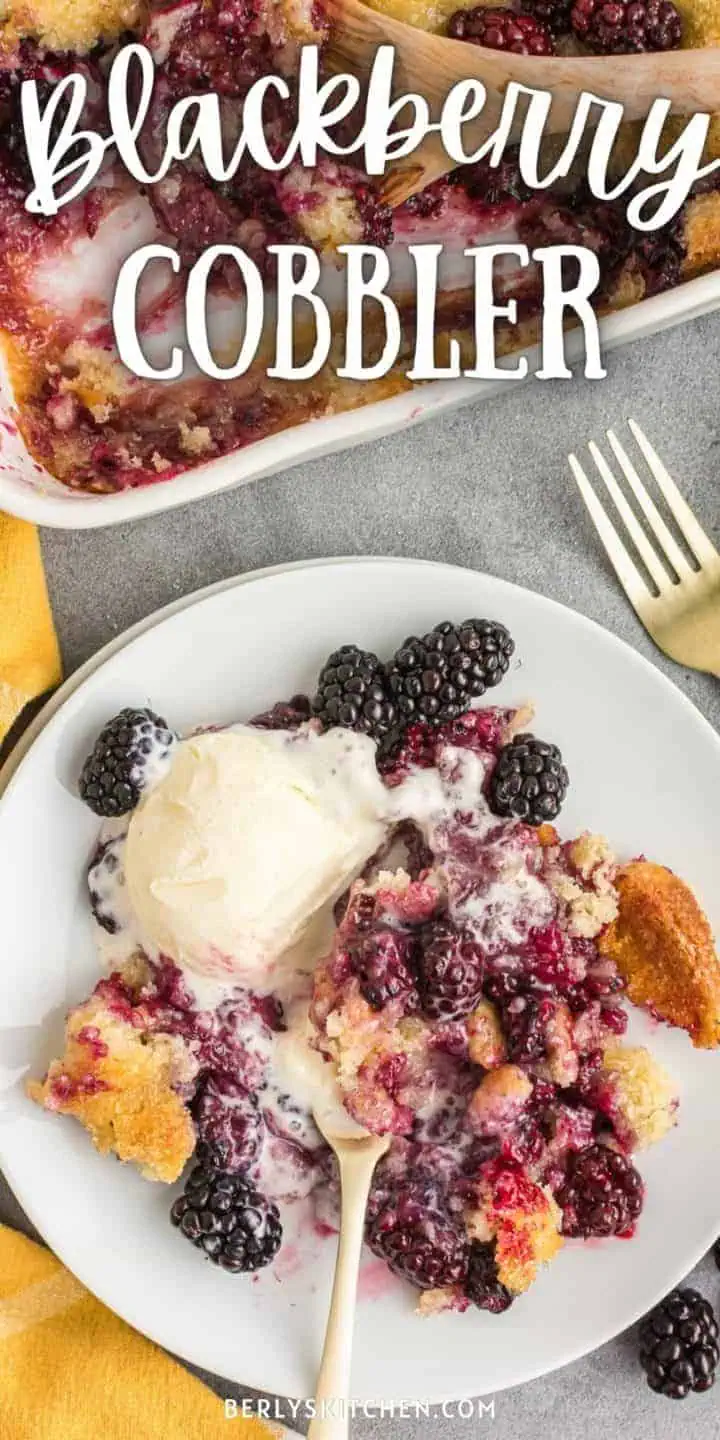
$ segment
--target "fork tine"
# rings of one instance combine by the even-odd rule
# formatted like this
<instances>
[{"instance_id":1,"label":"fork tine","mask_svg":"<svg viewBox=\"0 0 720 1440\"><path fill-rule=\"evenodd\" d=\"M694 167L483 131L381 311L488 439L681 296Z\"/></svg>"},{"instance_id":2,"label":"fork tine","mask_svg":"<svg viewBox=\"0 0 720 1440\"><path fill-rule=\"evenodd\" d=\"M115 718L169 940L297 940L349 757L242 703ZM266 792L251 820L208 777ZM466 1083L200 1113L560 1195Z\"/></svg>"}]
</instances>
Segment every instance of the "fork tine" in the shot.
<instances>
[{"instance_id":1,"label":"fork tine","mask_svg":"<svg viewBox=\"0 0 720 1440\"><path fill-rule=\"evenodd\" d=\"M715 565L720 559L717 551L702 528L654 449L641 429L634 420L630 419L629 426L644 456L683 535L699 563Z\"/></svg>"},{"instance_id":2,"label":"fork tine","mask_svg":"<svg viewBox=\"0 0 720 1440\"><path fill-rule=\"evenodd\" d=\"M669 588L672 583L667 571L658 558L657 554L648 540L598 446L593 442L589 442L589 450L614 504L631 538L647 569L661 593Z\"/></svg>"},{"instance_id":3,"label":"fork tine","mask_svg":"<svg viewBox=\"0 0 720 1440\"><path fill-rule=\"evenodd\" d=\"M612 430L607 430L607 438L628 482L653 532L679 579L686 579L694 576L696 572L691 567L656 507L625 450Z\"/></svg>"},{"instance_id":4,"label":"fork tine","mask_svg":"<svg viewBox=\"0 0 720 1440\"><path fill-rule=\"evenodd\" d=\"M613 568L631 604L640 613L652 598L649 589L595 493L592 486L575 455L569 454L569 462L583 499Z\"/></svg>"}]
</instances>

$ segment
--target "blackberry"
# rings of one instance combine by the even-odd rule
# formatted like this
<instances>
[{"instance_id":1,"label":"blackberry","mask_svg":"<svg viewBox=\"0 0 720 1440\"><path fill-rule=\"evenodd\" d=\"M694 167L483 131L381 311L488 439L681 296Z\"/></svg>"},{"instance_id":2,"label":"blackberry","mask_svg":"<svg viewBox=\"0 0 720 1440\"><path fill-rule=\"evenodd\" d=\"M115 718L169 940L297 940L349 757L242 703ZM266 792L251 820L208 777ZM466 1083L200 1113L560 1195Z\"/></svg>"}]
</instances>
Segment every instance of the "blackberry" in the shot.
<instances>
[{"instance_id":1,"label":"blackberry","mask_svg":"<svg viewBox=\"0 0 720 1440\"><path fill-rule=\"evenodd\" d=\"M629 1022L629 1018L627 1012L618 1006L602 1006L600 1012L600 1020L603 1025L614 1034L620 1036L624 1035L627 1031Z\"/></svg>"},{"instance_id":2,"label":"blackberry","mask_svg":"<svg viewBox=\"0 0 720 1440\"><path fill-rule=\"evenodd\" d=\"M513 1295L498 1279L494 1245L490 1243L473 1242L470 1248L467 1277L465 1283L465 1293L468 1299L479 1308L498 1315L508 1309L513 1302Z\"/></svg>"},{"instance_id":3,"label":"blackberry","mask_svg":"<svg viewBox=\"0 0 720 1440\"><path fill-rule=\"evenodd\" d=\"M557 1194L558 1203L563 1211L562 1231L566 1236L599 1237L630 1234L643 1207L644 1187L638 1171L627 1158L603 1145L595 1144L577 1153L571 1159L566 1177Z\"/></svg>"},{"instance_id":4,"label":"blackberry","mask_svg":"<svg viewBox=\"0 0 720 1440\"><path fill-rule=\"evenodd\" d=\"M444 621L422 638L409 637L395 654L388 669L389 688L397 707L399 725L403 728L416 721L425 721L437 726L453 721L490 687L497 685L507 671L515 645L506 628L498 623L485 620L469 619L457 625Z\"/></svg>"},{"instance_id":5,"label":"blackberry","mask_svg":"<svg viewBox=\"0 0 720 1440\"><path fill-rule=\"evenodd\" d=\"M538 986L550 988L557 994L566 994L572 987L576 978L576 972L573 966L573 958L565 935L555 923L541 929L535 929L530 932L527 948L529 965L533 979Z\"/></svg>"},{"instance_id":6,"label":"blackberry","mask_svg":"<svg viewBox=\"0 0 720 1440\"><path fill-rule=\"evenodd\" d=\"M194 1158L196 1165L200 1165L204 1171L222 1172L227 1170L221 1148L200 1139L195 1147Z\"/></svg>"},{"instance_id":7,"label":"blackberry","mask_svg":"<svg viewBox=\"0 0 720 1440\"><path fill-rule=\"evenodd\" d=\"M395 706L388 692L385 670L374 652L364 651L353 645L347 645L332 653L320 672L317 691L312 701L312 713L319 718L325 728L340 726L368 734L375 740L384 740L394 731L396 716Z\"/></svg>"},{"instance_id":8,"label":"blackberry","mask_svg":"<svg viewBox=\"0 0 720 1440\"><path fill-rule=\"evenodd\" d=\"M514 816L533 825L538 825L556 819L568 790L569 778L558 746L536 739L532 734L524 734L516 737L501 750L489 783L488 796L492 811L499 816Z\"/></svg>"},{"instance_id":9,"label":"blackberry","mask_svg":"<svg viewBox=\"0 0 720 1440\"><path fill-rule=\"evenodd\" d=\"M673 1291L643 1322L640 1328L640 1361L651 1389L670 1398L683 1399L692 1391L700 1392L709 1390L714 1383L720 1352L718 1346L718 1327L712 1305L696 1289L684 1288Z\"/></svg>"},{"instance_id":10,"label":"blackberry","mask_svg":"<svg viewBox=\"0 0 720 1440\"><path fill-rule=\"evenodd\" d=\"M450 18L447 32L450 37L493 49L522 55L547 56L555 54L552 35L547 26L536 16L509 9L491 9L481 5L474 8L456 11Z\"/></svg>"},{"instance_id":11,"label":"blackberry","mask_svg":"<svg viewBox=\"0 0 720 1440\"><path fill-rule=\"evenodd\" d=\"M548 28L553 36L558 36L569 33L571 29L570 13L573 7L574 0L523 0L525 10Z\"/></svg>"},{"instance_id":12,"label":"blackberry","mask_svg":"<svg viewBox=\"0 0 720 1440\"><path fill-rule=\"evenodd\" d=\"M547 1024L554 1012L555 1006L552 1000L517 994L513 996L502 1007L502 1017L508 1056L513 1063L529 1063L543 1059L546 1053L546 1038Z\"/></svg>"},{"instance_id":13,"label":"blackberry","mask_svg":"<svg viewBox=\"0 0 720 1440\"><path fill-rule=\"evenodd\" d=\"M502 747L510 712L494 707L485 707L466 712L457 719L440 727L434 732L436 743L463 749L469 749L479 754L497 753Z\"/></svg>"},{"instance_id":14,"label":"blackberry","mask_svg":"<svg viewBox=\"0 0 720 1440\"><path fill-rule=\"evenodd\" d=\"M633 260L641 275L647 296L659 293L679 283L687 250L686 226L684 209L669 223L653 234L638 231L629 224L622 203L597 202L584 181L577 187L568 203L567 217L572 216L579 238L578 243L590 244L597 256L601 270L601 295L606 296L617 282L617 277L629 260ZM526 238L536 245L540 242L536 232ZM569 244L574 225L568 224L566 238Z\"/></svg>"},{"instance_id":15,"label":"blackberry","mask_svg":"<svg viewBox=\"0 0 720 1440\"><path fill-rule=\"evenodd\" d=\"M122 859L124 844L124 837L116 836L98 845L91 860L88 870L88 886L91 910L97 923L110 935L118 934L124 927L124 916L113 907L113 899L117 899L118 893L124 885L124 878L122 872Z\"/></svg>"},{"instance_id":16,"label":"blackberry","mask_svg":"<svg viewBox=\"0 0 720 1440\"><path fill-rule=\"evenodd\" d=\"M715 1261L716 1266L720 1271L720 1239L717 1239L713 1247L713 1257Z\"/></svg>"},{"instance_id":17,"label":"blackberry","mask_svg":"<svg viewBox=\"0 0 720 1440\"><path fill-rule=\"evenodd\" d=\"M518 994L520 982L517 975L509 971L498 970L488 976L483 986L483 990L487 998L498 1004L509 1001Z\"/></svg>"},{"instance_id":18,"label":"blackberry","mask_svg":"<svg viewBox=\"0 0 720 1440\"><path fill-rule=\"evenodd\" d=\"M482 755L497 754L502 747L508 719L508 712L493 706L463 712L457 719L438 726L421 723L412 724L403 732L398 746L378 757L378 767L389 786L400 784L412 768L431 768L436 764L439 747L444 745L471 750Z\"/></svg>"},{"instance_id":19,"label":"blackberry","mask_svg":"<svg viewBox=\"0 0 720 1440\"><path fill-rule=\"evenodd\" d=\"M420 1290L463 1284L466 1278L468 1263L468 1243L464 1234L446 1211L437 1205L429 1203L427 1195L408 1189L388 1196L383 1204L375 1209L366 1229L366 1241L374 1253L385 1260L391 1270Z\"/></svg>"},{"instance_id":20,"label":"blackberry","mask_svg":"<svg viewBox=\"0 0 720 1440\"><path fill-rule=\"evenodd\" d=\"M547 1137L539 1121L532 1115L518 1123L514 1130L509 1132L507 1139L501 1144L502 1159L511 1161L524 1168L534 1166L539 1162L546 1150Z\"/></svg>"},{"instance_id":21,"label":"blackberry","mask_svg":"<svg viewBox=\"0 0 720 1440\"><path fill-rule=\"evenodd\" d=\"M403 213L420 218L428 218L437 216L442 214L447 204L447 181L444 179L438 182L431 183L426 189L411 196L403 204Z\"/></svg>"},{"instance_id":22,"label":"blackberry","mask_svg":"<svg viewBox=\"0 0 720 1440\"><path fill-rule=\"evenodd\" d=\"M193 1102L193 1113L200 1140L210 1146L216 1154L225 1171L235 1173L248 1170L258 1158L262 1144L264 1122L255 1097L229 1075L213 1072L205 1078Z\"/></svg>"},{"instance_id":23,"label":"blackberry","mask_svg":"<svg viewBox=\"0 0 720 1440\"><path fill-rule=\"evenodd\" d=\"M311 718L311 707L309 698L303 694L296 694L288 702L278 702L269 710L256 715L249 723L255 728L278 730L295 730Z\"/></svg>"},{"instance_id":24,"label":"blackberry","mask_svg":"<svg viewBox=\"0 0 720 1440\"><path fill-rule=\"evenodd\" d=\"M218 1169L216 1156L211 1153L210 1163L198 1163L188 1176L182 1195L175 1200L170 1213L171 1222L198 1248L202 1249L213 1262L234 1274L258 1270L271 1262L279 1249L282 1237L282 1228L277 1207L265 1199L246 1178Z\"/></svg>"},{"instance_id":25,"label":"blackberry","mask_svg":"<svg viewBox=\"0 0 720 1440\"><path fill-rule=\"evenodd\" d=\"M603 1065L603 1051L595 1049L580 1057L577 1078L572 1088L574 1093L573 1098L577 1097L579 1101L594 1105L597 1093L597 1087Z\"/></svg>"},{"instance_id":26,"label":"blackberry","mask_svg":"<svg viewBox=\"0 0 720 1440\"><path fill-rule=\"evenodd\" d=\"M360 938L352 953L352 966L359 980L361 993L371 1007L377 1011L392 1000L402 999L405 1014L418 1010L419 1000L413 968L413 962L416 940L411 933L388 927L374 930Z\"/></svg>"},{"instance_id":27,"label":"blackberry","mask_svg":"<svg viewBox=\"0 0 720 1440\"><path fill-rule=\"evenodd\" d=\"M79 792L82 799L95 814L107 818L123 815L134 809L151 776L169 756L177 738L169 728L166 721L149 709L125 708L104 726L82 769L79 782Z\"/></svg>"},{"instance_id":28,"label":"blackberry","mask_svg":"<svg viewBox=\"0 0 720 1440\"><path fill-rule=\"evenodd\" d=\"M517 149L513 148L505 153L499 164L493 166L486 158L453 172L452 183L462 185L471 201L476 201L483 205L502 205L510 203L524 204L533 198L533 190L523 180L519 167Z\"/></svg>"},{"instance_id":29,"label":"blackberry","mask_svg":"<svg viewBox=\"0 0 720 1440\"><path fill-rule=\"evenodd\" d=\"M423 1012L429 1019L456 1020L468 1015L481 998L483 973L482 954L469 937L445 919L429 922L422 933L418 961L418 982Z\"/></svg>"},{"instance_id":30,"label":"blackberry","mask_svg":"<svg viewBox=\"0 0 720 1440\"><path fill-rule=\"evenodd\" d=\"M666 51L679 48L682 40L682 20L672 0L575 0L571 13L571 24L576 35L588 49L598 54L613 55L654 51Z\"/></svg>"},{"instance_id":31,"label":"blackberry","mask_svg":"<svg viewBox=\"0 0 720 1440\"><path fill-rule=\"evenodd\" d=\"M645 285L645 295L651 296L671 288L680 282L684 262L687 254L686 218L684 208L671 222L655 233L638 232L629 226L631 251L635 258L641 271Z\"/></svg>"}]
</instances>

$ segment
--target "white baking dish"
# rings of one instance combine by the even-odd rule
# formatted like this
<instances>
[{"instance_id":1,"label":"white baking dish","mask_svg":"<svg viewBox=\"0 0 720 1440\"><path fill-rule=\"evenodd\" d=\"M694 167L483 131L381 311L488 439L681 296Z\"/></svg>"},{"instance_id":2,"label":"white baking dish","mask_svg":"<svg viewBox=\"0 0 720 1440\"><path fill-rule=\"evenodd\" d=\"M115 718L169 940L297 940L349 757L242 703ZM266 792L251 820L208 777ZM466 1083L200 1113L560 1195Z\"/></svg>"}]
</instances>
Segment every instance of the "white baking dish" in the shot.
<instances>
[{"instance_id":1,"label":"white baking dish","mask_svg":"<svg viewBox=\"0 0 720 1440\"><path fill-rule=\"evenodd\" d=\"M207 463L200 464L176 478L116 494L93 495L70 491L31 459L12 421L12 396L0 363L0 509L45 526L70 529L90 529L152 515L285 469L300 462L378 438L467 403L488 398L511 383L461 380L435 382L355 411L306 422ZM605 350L660 332L665 329L720 308L720 270L607 317L601 324ZM580 334L568 337L567 357L580 356ZM534 352L529 355L531 369Z\"/></svg>"}]
</instances>

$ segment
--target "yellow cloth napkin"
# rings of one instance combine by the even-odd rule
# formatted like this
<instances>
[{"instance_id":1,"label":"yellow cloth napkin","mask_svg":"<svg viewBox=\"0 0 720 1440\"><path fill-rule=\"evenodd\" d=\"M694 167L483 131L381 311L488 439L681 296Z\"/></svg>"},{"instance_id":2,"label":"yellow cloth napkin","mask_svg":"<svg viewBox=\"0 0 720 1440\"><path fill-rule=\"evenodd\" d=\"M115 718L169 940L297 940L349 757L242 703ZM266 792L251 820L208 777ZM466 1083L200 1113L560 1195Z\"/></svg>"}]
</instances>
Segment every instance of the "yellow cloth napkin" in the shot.
<instances>
[{"instance_id":1,"label":"yellow cloth napkin","mask_svg":"<svg viewBox=\"0 0 720 1440\"><path fill-rule=\"evenodd\" d=\"M27 703L58 683L61 677L60 655L49 603L37 530L25 522L0 513L0 744Z\"/></svg>"},{"instance_id":2,"label":"yellow cloth napkin","mask_svg":"<svg viewBox=\"0 0 720 1440\"><path fill-rule=\"evenodd\" d=\"M274 1440L282 1431L255 1418L225 1419L223 1401L152 1343L143 1338L94 1298L48 1250L5 1226L0 1226L0 1435L3 1440Z\"/></svg>"}]
</instances>

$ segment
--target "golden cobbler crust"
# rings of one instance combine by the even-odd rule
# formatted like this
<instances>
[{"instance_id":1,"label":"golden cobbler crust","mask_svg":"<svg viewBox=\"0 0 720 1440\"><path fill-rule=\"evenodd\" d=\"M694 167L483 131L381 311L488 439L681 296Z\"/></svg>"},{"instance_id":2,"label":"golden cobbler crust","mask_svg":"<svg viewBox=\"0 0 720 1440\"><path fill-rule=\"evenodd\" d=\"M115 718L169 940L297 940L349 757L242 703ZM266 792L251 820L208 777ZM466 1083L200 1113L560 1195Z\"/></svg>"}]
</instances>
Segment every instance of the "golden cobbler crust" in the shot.
<instances>
[{"instance_id":1,"label":"golden cobbler crust","mask_svg":"<svg viewBox=\"0 0 720 1440\"><path fill-rule=\"evenodd\" d=\"M689 277L720 266L720 193L715 192L699 196L693 201L688 209L685 228L687 248L685 270ZM718 152L720 155L720 124L718 130Z\"/></svg>"},{"instance_id":2,"label":"golden cobbler crust","mask_svg":"<svg viewBox=\"0 0 720 1440\"><path fill-rule=\"evenodd\" d=\"M673 0L682 17L684 26L683 37L684 48L712 46L720 46L720 6L717 0Z\"/></svg>"},{"instance_id":3,"label":"golden cobbler crust","mask_svg":"<svg viewBox=\"0 0 720 1440\"><path fill-rule=\"evenodd\" d=\"M622 1045L613 1045L606 1048L603 1055L603 1075L610 1083L614 1096L616 1128L621 1127L630 1149L637 1150L646 1148L662 1139L675 1124L678 1101L675 1083L665 1069L646 1048Z\"/></svg>"},{"instance_id":4,"label":"golden cobbler crust","mask_svg":"<svg viewBox=\"0 0 720 1440\"><path fill-rule=\"evenodd\" d=\"M435 32L443 32L452 13L460 9L472 8L479 0L367 0L371 8L393 19L423 30ZM507 4L507 0L498 0L499 5ZM494 0L484 0L489 4Z\"/></svg>"},{"instance_id":5,"label":"golden cobbler crust","mask_svg":"<svg viewBox=\"0 0 720 1440\"><path fill-rule=\"evenodd\" d=\"M52 50L64 50L85 53L101 40L108 41L143 22L147 9L145 0L8 0L3 10L0 6L0 37L12 40L26 36L34 38Z\"/></svg>"},{"instance_id":6,"label":"golden cobbler crust","mask_svg":"<svg viewBox=\"0 0 720 1440\"><path fill-rule=\"evenodd\" d=\"M112 41L125 31L136 30L146 22L151 9L150 0L0 0L0 38L11 42L24 37L31 37L51 49L85 53L100 41ZM268 0L266 21L268 32L279 45L290 39L300 43L317 43L324 38L324 27L318 23L319 10L307 0Z\"/></svg>"},{"instance_id":7,"label":"golden cobbler crust","mask_svg":"<svg viewBox=\"0 0 720 1440\"><path fill-rule=\"evenodd\" d=\"M631 863L621 872L616 882L620 899L618 918L600 940L600 949L613 959L627 984L628 997L636 1004L648 1006L663 1019L688 1031L696 1047L711 1048L720 1044L720 966L709 923L689 886L668 869L644 860Z\"/></svg>"},{"instance_id":8,"label":"golden cobbler crust","mask_svg":"<svg viewBox=\"0 0 720 1440\"><path fill-rule=\"evenodd\" d=\"M171 1183L178 1178L195 1147L195 1131L191 1116L178 1090L193 1080L197 1068L182 1038L141 1029L117 1015L97 993L72 1011L67 1020L64 1055L52 1062L43 1082L29 1081L27 1088L30 1098L50 1111L74 1116L88 1131L99 1153L115 1153L121 1161L136 1164L146 1178Z\"/></svg>"}]
</instances>

